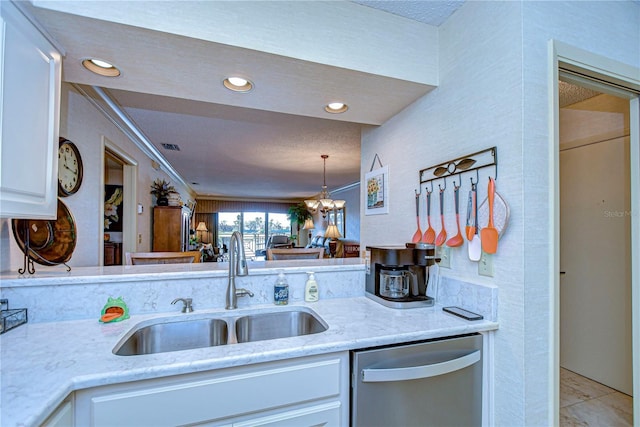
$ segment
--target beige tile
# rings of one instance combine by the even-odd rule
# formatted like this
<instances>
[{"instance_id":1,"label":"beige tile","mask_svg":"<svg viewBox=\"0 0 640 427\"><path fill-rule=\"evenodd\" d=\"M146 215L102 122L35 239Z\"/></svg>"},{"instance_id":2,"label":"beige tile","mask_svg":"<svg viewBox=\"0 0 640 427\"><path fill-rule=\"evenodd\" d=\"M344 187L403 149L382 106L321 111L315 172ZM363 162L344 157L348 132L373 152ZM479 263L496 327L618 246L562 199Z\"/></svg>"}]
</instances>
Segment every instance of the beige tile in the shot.
<instances>
[{"instance_id":1,"label":"beige tile","mask_svg":"<svg viewBox=\"0 0 640 427\"><path fill-rule=\"evenodd\" d=\"M629 396L565 369L560 369L560 376L560 426L565 427L629 427L633 425L633 398Z\"/></svg>"},{"instance_id":2,"label":"beige tile","mask_svg":"<svg viewBox=\"0 0 640 427\"><path fill-rule=\"evenodd\" d=\"M629 425L633 425L633 398L623 393L616 391L616 392L603 396L597 399L607 406L619 416L619 417L628 421Z\"/></svg>"},{"instance_id":3,"label":"beige tile","mask_svg":"<svg viewBox=\"0 0 640 427\"><path fill-rule=\"evenodd\" d=\"M584 398L583 394L571 387L565 384L562 380L560 383L560 408L562 408L584 401Z\"/></svg>"},{"instance_id":4,"label":"beige tile","mask_svg":"<svg viewBox=\"0 0 640 427\"><path fill-rule=\"evenodd\" d=\"M571 395L574 397L584 401L592 399L615 392L615 390L597 382L567 370L561 370L561 381L563 385L571 391Z\"/></svg>"},{"instance_id":5,"label":"beige tile","mask_svg":"<svg viewBox=\"0 0 640 427\"><path fill-rule=\"evenodd\" d=\"M610 406L610 402L606 402L602 398L598 398L572 405L561 409L560 413L561 423L562 426L616 427L631 427L633 423L632 417L628 412L622 411Z\"/></svg>"},{"instance_id":6,"label":"beige tile","mask_svg":"<svg viewBox=\"0 0 640 427\"><path fill-rule=\"evenodd\" d=\"M570 414L564 407L560 410L559 418L560 426L563 427L578 427L589 426L586 422L580 420Z\"/></svg>"}]
</instances>

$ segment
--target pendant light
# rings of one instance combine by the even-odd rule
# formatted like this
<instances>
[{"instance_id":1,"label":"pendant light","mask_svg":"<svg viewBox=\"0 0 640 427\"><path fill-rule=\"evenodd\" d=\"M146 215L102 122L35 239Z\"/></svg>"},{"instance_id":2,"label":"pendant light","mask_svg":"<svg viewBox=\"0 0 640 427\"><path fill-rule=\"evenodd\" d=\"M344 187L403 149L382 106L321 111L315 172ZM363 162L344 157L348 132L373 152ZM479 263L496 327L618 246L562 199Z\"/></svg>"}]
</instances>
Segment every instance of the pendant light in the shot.
<instances>
[{"instance_id":1,"label":"pendant light","mask_svg":"<svg viewBox=\"0 0 640 427\"><path fill-rule=\"evenodd\" d=\"M304 201L305 204L308 210L315 213L319 207L323 217L324 219L328 211L335 209L339 209L344 207L346 202L343 200L335 200L331 199L326 187L326 160L329 156L325 154L321 155L323 161L323 182L322 189L319 195L318 199L309 199Z\"/></svg>"}]
</instances>

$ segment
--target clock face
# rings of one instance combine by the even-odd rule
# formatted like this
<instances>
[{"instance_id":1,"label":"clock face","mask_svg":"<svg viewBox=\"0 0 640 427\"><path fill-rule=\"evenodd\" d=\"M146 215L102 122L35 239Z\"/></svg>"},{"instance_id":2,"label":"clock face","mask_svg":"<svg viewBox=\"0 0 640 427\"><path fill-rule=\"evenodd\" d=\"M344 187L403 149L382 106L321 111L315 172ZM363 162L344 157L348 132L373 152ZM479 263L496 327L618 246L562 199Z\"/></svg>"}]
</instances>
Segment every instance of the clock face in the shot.
<instances>
[{"instance_id":1,"label":"clock face","mask_svg":"<svg viewBox=\"0 0 640 427\"><path fill-rule=\"evenodd\" d=\"M58 153L58 167L59 195L65 197L75 193L81 185L83 173L82 161L78 149L71 141L61 138Z\"/></svg>"}]
</instances>

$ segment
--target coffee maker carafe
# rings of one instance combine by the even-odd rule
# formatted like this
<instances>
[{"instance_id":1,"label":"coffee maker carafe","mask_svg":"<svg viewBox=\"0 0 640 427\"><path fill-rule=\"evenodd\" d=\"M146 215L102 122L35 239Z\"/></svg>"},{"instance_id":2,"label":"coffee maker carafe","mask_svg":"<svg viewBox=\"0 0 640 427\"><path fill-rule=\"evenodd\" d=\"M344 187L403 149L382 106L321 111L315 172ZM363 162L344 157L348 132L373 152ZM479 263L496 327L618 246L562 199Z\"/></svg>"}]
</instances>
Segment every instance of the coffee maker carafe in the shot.
<instances>
[{"instance_id":1,"label":"coffee maker carafe","mask_svg":"<svg viewBox=\"0 0 640 427\"><path fill-rule=\"evenodd\" d=\"M407 243L405 247L366 247L368 254L368 261L366 276L366 296L386 306L394 308L406 308L432 306L435 302L433 296L427 296L427 290L429 278L429 267L435 263L435 249L434 245L418 243Z\"/></svg>"}]
</instances>

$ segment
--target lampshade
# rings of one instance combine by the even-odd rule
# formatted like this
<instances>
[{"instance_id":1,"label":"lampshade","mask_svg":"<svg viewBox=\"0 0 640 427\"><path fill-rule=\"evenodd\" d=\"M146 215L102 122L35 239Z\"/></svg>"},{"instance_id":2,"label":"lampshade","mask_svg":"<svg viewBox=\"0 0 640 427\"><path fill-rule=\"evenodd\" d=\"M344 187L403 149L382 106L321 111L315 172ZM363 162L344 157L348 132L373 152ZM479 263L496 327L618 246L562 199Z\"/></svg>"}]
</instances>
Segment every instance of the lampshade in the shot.
<instances>
[{"instance_id":1,"label":"lampshade","mask_svg":"<svg viewBox=\"0 0 640 427\"><path fill-rule=\"evenodd\" d=\"M203 222L199 222L196 228L196 232L197 231L207 232L208 230L205 223Z\"/></svg>"},{"instance_id":2,"label":"lampshade","mask_svg":"<svg viewBox=\"0 0 640 427\"><path fill-rule=\"evenodd\" d=\"M324 237L329 238L336 239L342 237L336 225L332 224L327 227Z\"/></svg>"},{"instance_id":3,"label":"lampshade","mask_svg":"<svg viewBox=\"0 0 640 427\"><path fill-rule=\"evenodd\" d=\"M315 227L315 225L312 218L307 218L304 223L303 228L305 230L314 229Z\"/></svg>"}]
</instances>

